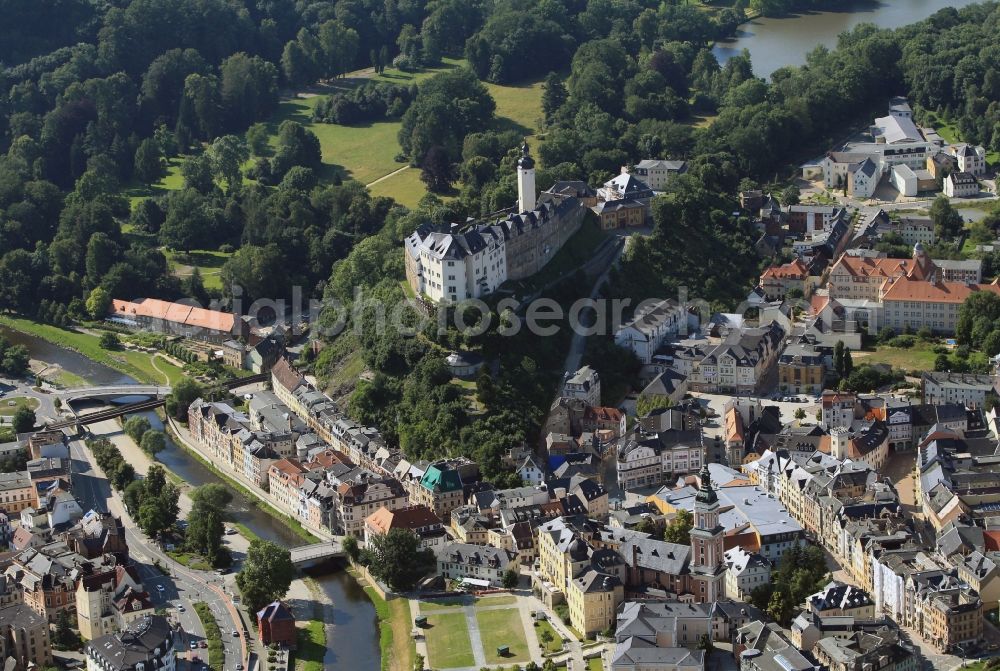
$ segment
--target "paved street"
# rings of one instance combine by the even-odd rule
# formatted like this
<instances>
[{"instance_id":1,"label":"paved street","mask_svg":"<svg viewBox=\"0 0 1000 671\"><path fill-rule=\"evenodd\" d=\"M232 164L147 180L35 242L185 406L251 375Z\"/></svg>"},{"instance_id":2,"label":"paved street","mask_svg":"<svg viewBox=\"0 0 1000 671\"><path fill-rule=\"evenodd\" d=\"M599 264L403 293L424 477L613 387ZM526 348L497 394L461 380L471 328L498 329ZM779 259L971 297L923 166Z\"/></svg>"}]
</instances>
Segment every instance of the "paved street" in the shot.
<instances>
[{"instance_id":1,"label":"paved street","mask_svg":"<svg viewBox=\"0 0 1000 671\"><path fill-rule=\"evenodd\" d=\"M204 631L192 604L199 601L207 603L215 616L221 630L225 653L225 671L236 671L237 665L245 664L248 651L245 636L233 637L232 632L242 632L243 628L240 617L226 592L234 589L225 579L210 572L195 571L182 567L167 556L135 528L117 495L112 495L110 484L92 461L92 457L82 440L72 440L70 444L74 492L83 503L85 508L111 512L121 517L126 524L126 537L132 557L137 564L146 589L150 592L155 606L166 608L170 617L179 622L185 633L183 640L185 650L181 656L190 659L196 657L204 661L207 653L205 649L190 650L190 642L200 643L204 638ZM167 569L170 575L163 575L152 565L155 560Z\"/></svg>"}]
</instances>

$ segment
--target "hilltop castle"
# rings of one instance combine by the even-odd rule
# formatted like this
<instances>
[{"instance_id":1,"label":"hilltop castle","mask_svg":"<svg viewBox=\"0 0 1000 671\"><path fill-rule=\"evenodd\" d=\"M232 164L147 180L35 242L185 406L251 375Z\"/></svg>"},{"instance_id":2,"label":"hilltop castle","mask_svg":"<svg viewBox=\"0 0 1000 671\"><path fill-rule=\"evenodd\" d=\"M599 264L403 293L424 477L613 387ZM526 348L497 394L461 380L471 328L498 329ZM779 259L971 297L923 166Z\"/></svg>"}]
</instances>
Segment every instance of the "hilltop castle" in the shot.
<instances>
[{"instance_id":1,"label":"hilltop castle","mask_svg":"<svg viewBox=\"0 0 1000 671\"><path fill-rule=\"evenodd\" d=\"M428 225L420 225L404 242L404 256L407 280L413 292L439 303L457 302L490 294L506 281L523 279L538 273L581 226L587 207L578 195L587 193L589 187L584 182L558 182L550 189L536 196L534 161L525 142L517 164L518 194L517 212L489 223L473 223L463 227L452 223L447 231L437 231Z\"/></svg>"}]
</instances>

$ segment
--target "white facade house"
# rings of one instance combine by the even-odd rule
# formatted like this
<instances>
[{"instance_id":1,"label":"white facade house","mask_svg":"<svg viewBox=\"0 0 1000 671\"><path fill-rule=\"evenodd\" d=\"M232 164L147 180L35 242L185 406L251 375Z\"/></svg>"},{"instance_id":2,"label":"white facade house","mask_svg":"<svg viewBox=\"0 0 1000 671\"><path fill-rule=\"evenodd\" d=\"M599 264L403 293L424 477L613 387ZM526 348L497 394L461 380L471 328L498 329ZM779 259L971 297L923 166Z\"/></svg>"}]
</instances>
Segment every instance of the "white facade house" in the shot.
<instances>
[{"instance_id":1,"label":"white facade house","mask_svg":"<svg viewBox=\"0 0 1000 671\"><path fill-rule=\"evenodd\" d=\"M583 366L573 375L564 381L563 396L571 398L577 398L582 400L588 405L593 407L600 406L601 389L600 378L596 370L588 366Z\"/></svg>"},{"instance_id":2,"label":"white facade house","mask_svg":"<svg viewBox=\"0 0 1000 671\"><path fill-rule=\"evenodd\" d=\"M932 405L940 405L956 403L968 408L975 409L984 407L987 395L994 390L994 381L991 375L984 375L941 372L923 372L922 377L922 399L924 403Z\"/></svg>"},{"instance_id":3,"label":"white facade house","mask_svg":"<svg viewBox=\"0 0 1000 671\"><path fill-rule=\"evenodd\" d=\"M869 198L873 195L878 182L881 176L881 173L876 162L869 157L856 164L852 165L849 169L850 180L849 187L849 191L855 198L864 199Z\"/></svg>"},{"instance_id":4,"label":"white facade house","mask_svg":"<svg viewBox=\"0 0 1000 671\"><path fill-rule=\"evenodd\" d=\"M966 197L975 196L979 191L979 186L978 182L974 176L967 172L959 172L948 175L943 182L943 188L944 194L950 198L955 197Z\"/></svg>"},{"instance_id":5,"label":"white facade house","mask_svg":"<svg viewBox=\"0 0 1000 671\"><path fill-rule=\"evenodd\" d=\"M960 172L966 172L975 176L980 176L985 174L986 170L986 150L981 146L975 146L963 143L950 146L947 149L948 153L954 155L958 162L958 168Z\"/></svg>"},{"instance_id":6,"label":"white facade house","mask_svg":"<svg viewBox=\"0 0 1000 671\"><path fill-rule=\"evenodd\" d=\"M771 575L771 563L763 556L755 552L749 552L740 547L734 547L724 553L727 572L725 582L725 596L736 601L747 601L753 589L769 582Z\"/></svg>"},{"instance_id":7,"label":"white facade house","mask_svg":"<svg viewBox=\"0 0 1000 671\"><path fill-rule=\"evenodd\" d=\"M632 351L643 365L651 363L653 355L667 340L676 336L687 326L686 310L673 299L666 299L657 303L642 305L637 310L632 321L618 328L615 334L615 343L619 346Z\"/></svg>"},{"instance_id":8,"label":"white facade house","mask_svg":"<svg viewBox=\"0 0 1000 671\"><path fill-rule=\"evenodd\" d=\"M623 165L621 172L625 174L634 174L655 191L663 191L671 179L678 174L683 174L687 169L687 162L680 160L645 159L639 162L631 169Z\"/></svg>"},{"instance_id":9,"label":"white facade house","mask_svg":"<svg viewBox=\"0 0 1000 671\"><path fill-rule=\"evenodd\" d=\"M913 169L906 165L897 165L892 168L890 180L894 187L898 190L901 195L909 197L916 196L918 192L918 181L917 176Z\"/></svg>"}]
</instances>

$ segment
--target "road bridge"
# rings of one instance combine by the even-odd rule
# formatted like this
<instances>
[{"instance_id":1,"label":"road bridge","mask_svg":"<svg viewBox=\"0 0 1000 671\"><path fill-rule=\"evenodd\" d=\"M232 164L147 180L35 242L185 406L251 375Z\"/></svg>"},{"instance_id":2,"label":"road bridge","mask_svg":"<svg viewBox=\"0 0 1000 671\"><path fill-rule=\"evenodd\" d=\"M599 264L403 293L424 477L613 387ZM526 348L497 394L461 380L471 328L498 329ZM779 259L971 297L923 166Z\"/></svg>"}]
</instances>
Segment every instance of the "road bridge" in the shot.
<instances>
[{"instance_id":1,"label":"road bridge","mask_svg":"<svg viewBox=\"0 0 1000 671\"><path fill-rule=\"evenodd\" d=\"M328 559L339 558L346 556L341 543L335 540L292 548L290 551L292 563L298 566L323 561Z\"/></svg>"}]
</instances>

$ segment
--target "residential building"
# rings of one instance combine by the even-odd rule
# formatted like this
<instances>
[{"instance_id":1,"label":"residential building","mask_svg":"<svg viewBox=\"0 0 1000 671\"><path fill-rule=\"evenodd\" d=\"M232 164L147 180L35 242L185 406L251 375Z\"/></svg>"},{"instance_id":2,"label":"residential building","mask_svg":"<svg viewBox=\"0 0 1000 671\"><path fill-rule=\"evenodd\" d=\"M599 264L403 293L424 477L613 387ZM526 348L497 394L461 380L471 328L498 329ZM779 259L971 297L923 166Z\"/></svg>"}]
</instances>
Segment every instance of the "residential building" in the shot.
<instances>
[{"instance_id":1,"label":"residential building","mask_svg":"<svg viewBox=\"0 0 1000 671\"><path fill-rule=\"evenodd\" d=\"M679 160L645 159L638 162L634 167L622 166L621 173L635 175L648 185L654 191L663 191L674 176L685 173L687 169L687 161Z\"/></svg>"},{"instance_id":2,"label":"residential building","mask_svg":"<svg viewBox=\"0 0 1000 671\"><path fill-rule=\"evenodd\" d=\"M880 671L917 671L921 666L918 657L900 645L898 633L893 629L884 625L873 631L861 631L851 632L847 635L832 635L821 638L812 649L816 658L828 671L862 671L878 669Z\"/></svg>"},{"instance_id":3,"label":"residential building","mask_svg":"<svg viewBox=\"0 0 1000 671\"><path fill-rule=\"evenodd\" d=\"M981 176L985 174L987 166L985 148L981 146L975 146L964 143L950 145L946 149L957 161L957 170L975 176Z\"/></svg>"},{"instance_id":4,"label":"residential building","mask_svg":"<svg viewBox=\"0 0 1000 671\"><path fill-rule=\"evenodd\" d=\"M950 198L963 197L971 197L977 195L979 191L979 185L975 176L967 172L956 172L948 175L943 182L943 188L944 194Z\"/></svg>"},{"instance_id":5,"label":"residential building","mask_svg":"<svg viewBox=\"0 0 1000 671\"><path fill-rule=\"evenodd\" d=\"M274 601L264 607L256 613L258 625L258 639L264 646L278 645L293 650L297 647L297 631L295 618L285 603L281 601Z\"/></svg>"},{"instance_id":6,"label":"residential building","mask_svg":"<svg viewBox=\"0 0 1000 671\"><path fill-rule=\"evenodd\" d=\"M566 599L573 628L588 637L612 629L614 625L618 606L624 600L624 587L621 580L616 576L590 569L568 583L566 594Z\"/></svg>"},{"instance_id":7,"label":"residential building","mask_svg":"<svg viewBox=\"0 0 1000 671\"><path fill-rule=\"evenodd\" d=\"M38 505L37 494L29 472L25 471L16 471L8 473L0 473L0 507L9 514L18 514L24 510Z\"/></svg>"},{"instance_id":8,"label":"residential building","mask_svg":"<svg viewBox=\"0 0 1000 671\"><path fill-rule=\"evenodd\" d=\"M464 504L463 478L458 466L448 461L439 461L430 464L419 479L413 481L410 490L410 499L412 504L421 504L429 508L442 520L447 520L452 510Z\"/></svg>"},{"instance_id":9,"label":"residential building","mask_svg":"<svg viewBox=\"0 0 1000 671\"><path fill-rule=\"evenodd\" d=\"M775 301L784 300L790 291L794 290L798 292L801 297L808 297L811 287L809 283L809 268L801 259L797 258L792 261L780 266L771 266L760 275L759 286L763 290L766 301Z\"/></svg>"},{"instance_id":10,"label":"residential building","mask_svg":"<svg viewBox=\"0 0 1000 671\"><path fill-rule=\"evenodd\" d=\"M831 580L823 589L807 598L806 603L812 613L822 616L848 616L857 619L871 619L875 617L875 604L869 595L863 590L855 586Z\"/></svg>"},{"instance_id":11,"label":"residential building","mask_svg":"<svg viewBox=\"0 0 1000 671\"><path fill-rule=\"evenodd\" d=\"M146 669L160 671L176 671L176 651L174 647L174 632L166 618L158 615L148 615L134 622L126 629L116 634L102 636L90 642L86 647L87 671L137 671Z\"/></svg>"},{"instance_id":12,"label":"residential building","mask_svg":"<svg viewBox=\"0 0 1000 671\"><path fill-rule=\"evenodd\" d=\"M599 201L589 209L597 215L601 230L605 231L626 228L639 227L645 224L649 216L649 206L637 200L627 199L620 200Z\"/></svg>"},{"instance_id":13,"label":"residential building","mask_svg":"<svg viewBox=\"0 0 1000 671\"><path fill-rule=\"evenodd\" d=\"M438 573L445 578L461 582L465 579L484 582L483 586L502 587L504 574L509 570L518 571L518 553L488 546L474 545L462 543L447 543L438 556ZM479 584L473 581L473 585Z\"/></svg>"},{"instance_id":14,"label":"residential building","mask_svg":"<svg viewBox=\"0 0 1000 671\"><path fill-rule=\"evenodd\" d=\"M448 540L448 536L440 519L426 506L419 505L399 508L392 510L383 506L367 517L365 521L364 538L366 545L370 543L374 535L383 535L396 528L410 531L418 537L420 549L430 549L438 555Z\"/></svg>"},{"instance_id":15,"label":"residential building","mask_svg":"<svg viewBox=\"0 0 1000 671\"><path fill-rule=\"evenodd\" d=\"M730 393L745 394L757 392L773 368L784 341L785 331L775 320L766 325L756 328L746 328L734 329L724 338L722 343L709 350L702 360L695 362L689 381L691 390L713 393Z\"/></svg>"},{"instance_id":16,"label":"residential building","mask_svg":"<svg viewBox=\"0 0 1000 671\"><path fill-rule=\"evenodd\" d=\"M341 484L337 490L339 500L335 503L334 520L335 528L338 532L361 539L365 536L366 518L382 508L392 511L399 510L407 506L408 496L401 483L393 478L372 478L358 482Z\"/></svg>"},{"instance_id":17,"label":"residential building","mask_svg":"<svg viewBox=\"0 0 1000 671\"><path fill-rule=\"evenodd\" d=\"M619 606L614 637L614 650L611 656L611 670L616 671L702 671L705 667L705 651L698 648L703 636L712 637L713 625L710 609L706 604L691 604L674 601L628 601Z\"/></svg>"},{"instance_id":18,"label":"residential building","mask_svg":"<svg viewBox=\"0 0 1000 671\"><path fill-rule=\"evenodd\" d=\"M802 393L815 394L822 392L826 375L825 358L813 345L805 343L787 345L778 359L778 389L796 394Z\"/></svg>"},{"instance_id":19,"label":"residential building","mask_svg":"<svg viewBox=\"0 0 1000 671\"><path fill-rule=\"evenodd\" d=\"M564 383L562 396L582 399L589 407L600 406L601 394L600 378L596 370L588 366L584 366L571 376L567 372L567 377Z\"/></svg>"},{"instance_id":20,"label":"residential building","mask_svg":"<svg viewBox=\"0 0 1000 671\"><path fill-rule=\"evenodd\" d=\"M81 577L77 584L75 601L77 626L82 637L87 640L114 633L128 626L131 622L153 612L153 606L135 569L119 565L106 570Z\"/></svg>"},{"instance_id":21,"label":"residential building","mask_svg":"<svg viewBox=\"0 0 1000 671\"><path fill-rule=\"evenodd\" d=\"M990 375L970 374L943 372L923 372L921 378L921 392L922 402L931 405L940 405L954 403L973 409L984 408L987 395L994 393L994 378Z\"/></svg>"},{"instance_id":22,"label":"residential building","mask_svg":"<svg viewBox=\"0 0 1000 671\"><path fill-rule=\"evenodd\" d=\"M819 666L813 663L799 651L785 635L778 624L772 622L766 623L758 620L740 627L733 642L733 652L739 664L740 671L819 671Z\"/></svg>"},{"instance_id":23,"label":"residential building","mask_svg":"<svg viewBox=\"0 0 1000 671\"><path fill-rule=\"evenodd\" d=\"M54 665L50 641L49 623L47 619L23 604L12 604L0 608L0 658L5 661L5 670L24 671L31 669L48 667Z\"/></svg>"},{"instance_id":24,"label":"residential building","mask_svg":"<svg viewBox=\"0 0 1000 671\"><path fill-rule=\"evenodd\" d=\"M872 158L866 157L862 161L849 165L847 171L848 175L847 188L848 194L859 199L867 199L872 197L881 176L878 165Z\"/></svg>"},{"instance_id":25,"label":"residential building","mask_svg":"<svg viewBox=\"0 0 1000 671\"><path fill-rule=\"evenodd\" d=\"M925 245L933 244L936 239L933 223L929 218L907 217L900 217L897 225L893 228L893 232L897 233L905 244L912 247L918 243Z\"/></svg>"},{"instance_id":26,"label":"residential building","mask_svg":"<svg viewBox=\"0 0 1000 671\"><path fill-rule=\"evenodd\" d=\"M681 474L696 472L701 469L704 457L701 429L685 425L681 412L669 409L664 415L670 417L670 426L664 430L646 431L641 424L631 433L618 441L616 467L619 487L627 490L658 485L671 480Z\"/></svg>"},{"instance_id":27,"label":"residential building","mask_svg":"<svg viewBox=\"0 0 1000 671\"><path fill-rule=\"evenodd\" d=\"M664 343L680 334L686 334L687 324L687 314L685 308L672 299L667 299L657 302L645 302L636 309L633 319L615 330L615 343L619 346L632 351L641 363L648 364L652 362L653 356Z\"/></svg>"},{"instance_id":28,"label":"residential building","mask_svg":"<svg viewBox=\"0 0 1000 671\"><path fill-rule=\"evenodd\" d=\"M726 568L725 589L725 597L741 602L748 601L751 593L754 589L770 582L772 567L770 562L762 555L756 552L748 551L741 547L733 547L724 552Z\"/></svg>"}]
</instances>

